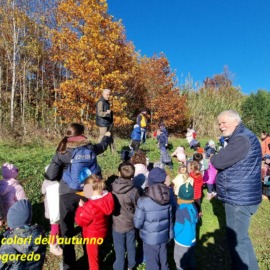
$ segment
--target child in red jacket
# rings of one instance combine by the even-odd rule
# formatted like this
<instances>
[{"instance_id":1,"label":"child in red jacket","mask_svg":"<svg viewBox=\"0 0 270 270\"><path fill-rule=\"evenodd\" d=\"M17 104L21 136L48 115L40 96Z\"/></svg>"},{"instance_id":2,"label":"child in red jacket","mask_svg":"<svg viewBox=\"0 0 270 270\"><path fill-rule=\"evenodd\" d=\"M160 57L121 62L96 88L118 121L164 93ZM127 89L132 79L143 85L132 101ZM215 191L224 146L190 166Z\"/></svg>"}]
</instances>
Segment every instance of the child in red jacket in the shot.
<instances>
[{"instance_id":1,"label":"child in red jacket","mask_svg":"<svg viewBox=\"0 0 270 270\"><path fill-rule=\"evenodd\" d=\"M96 175L90 175L85 181L84 192L84 196L90 200L84 203L81 199L77 211L76 210L75 220L78 225L82 227L83 238L89 240L85 242L88 256L89 269L94 270L100 270L99 261L99 244L101 244L106 236L109 225L109 217L112 213L114 209L114 202L112 194L109 192L104 190L105 186L104 181L99 179Z\"/></svg>"},{"instance_id":2,"label":"child in red jacket","mask_svg":"<svg viewBox=\"0 0 270 270\"><path fill-rule=\"evenodd\" d=\"M189 175L194 179L194 202L196 206L200 217L202 216L201 205L202 190L203 182L203 177L201 172L200 171L200 166L198 162L197 161L194 161L190 162L190 171Z\"/></svg>"}]
</instances>

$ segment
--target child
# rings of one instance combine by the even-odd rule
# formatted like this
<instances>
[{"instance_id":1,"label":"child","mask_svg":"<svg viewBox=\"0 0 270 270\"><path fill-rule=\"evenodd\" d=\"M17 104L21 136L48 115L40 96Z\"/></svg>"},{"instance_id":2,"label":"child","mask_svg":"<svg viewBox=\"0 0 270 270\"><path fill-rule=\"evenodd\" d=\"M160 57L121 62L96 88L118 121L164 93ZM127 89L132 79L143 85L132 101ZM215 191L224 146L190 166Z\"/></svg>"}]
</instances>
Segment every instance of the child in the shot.
<instances>
[{"instance_id":1,"label":"child","mask_svg":"<svg viewBox=\"0 0 270 270\"><path fill-rule=\"evenodd\" d=\"M142 152L138 151L140 152L136 152L132 157L130 161L134 166L135 167L135 171L133 181L133 185L139 189L141 193L142 193L147 183L148 176L149 172L147 168L147 162L146 155Z\"/></svg>"},{"instance_id":2,"label":"child","mask_svg":"<svg viewBox=\"0 0 270 270\"><path fill-rule=\"evenodd\" d=\"M203 177L201 171L200 173L199 165L197 161L191 161L190 164L190 171L189 175L194 179L194 186L193 184L194 190L194 201L198 211L200 217L202 216L201 205L202 190L203 182Z\"/></svg>"},{"instance_id":3,"label":"child","mask_svg":"<svg viewBox=\"0 0 270 270\"><path fill-rule=\"evenodd\" d=\"M141 129L139 125L137 124L135 124L133 130L131 134L131 137L132 141L130 146L131 148L131 150L136 151L138 150L140 145L141 139Z\"/></svg>"},{"instance_id":4,"label":"child","mask_svg":"<svg viewBox=\"0 0 270 270\"><path fill-rule=\"evenodd\" d=\"M23 188L15 178L18 176L19 169L14 165L13 164L5 163L2 167L2 175L3 179L0 183L0 196L2 196L3 205L4 209L4 221L6 221L7 213L10 207L16 202L22 199L27 199L26 195Z\"/></svg>"},{"instance_id":5,"label":"child","mask_svg":"<svg viewBox=\"0 0 270 270\"><path fill-rule=\"evenodd\" d=\"M7 215L7 222L9 229L4 233L5 243L1 245L0 252L1 259L0 262L0 269L34 269L41 270L44 263L45 256L46 252L46 244L43 243L44 234L42 226L36 225L30 225L32 217L32 207L30 202L26 199L22 199L12 205L9 209ZM19 240L23 242L20 244L15 242ZM6 255L7 260L4 259Z\"/></svg>"},{"instance_id":6,"label":"child","mask_svg":"<svg viewBox=\"0 0 270 270\"><path fill-rule=\"evenodd\" d=\"M178 195L179 189L181 185L187 181L191 182L193 186L193 180L187 173L187 167L183 164L179 166L178 170L178 174L172 181L172 182L174 186L174 193L177 197Z\"/></svg>"},{"instance_id":7,"label":"child","mask_svg":"<svg viewBox=\"0 0 270 270\"><path fill-rule=\"evenodd\" d=\"M209 165L208 169L204 172L203 179L203 180L207 187L207 199L210 200L217 195L216 190L216 179L217 171L211 163L210 159L208 165ZM210 158L214 155L212 154L211 153Z\"/></svg>"},{"instance_id":8,"label":"child","mask_svg":"<svg viewBox=\"0 0 270 270\"><path fill-rule=\"evenodd\" d=\"M112 194L109 192L104 190L105 186L104 181L100 179L97 175L93 174L85 180L83 192L85 197L89 199L85 204L81 199L78 208L75 215L75 221L78 225L82 227L82 234L84 239L88 239L88 244L86 241L86 248L88 256L89 269L94 270L100 269L99 258L99 245L92 239L96 240L100 238L104 239L107 233L109 224L109 217L112 213L114 209L114 202Z\"/></svg>"},{"instance_id":9,"label":"child","mask_svg":"<svg viewBox=\"0 0 270 270\"><path fill-rule=\"evenodd\" d=\"M175 236L174 238L175 242L174 251L174 258L176 265L176 269L190 269L195 270L195 262L194 249L196 241L196 224L198 221L198 212L193 200L194 194L194 190L191 182L188 180L180 186L178 196L179 206L176 212L176 219L174 227L174 232Z\"/></svg>"},{"instance_id":10,"label":"child","mask_svg":"<svg viewBox=\"0 0 270 270\"><path fill-rule=\"evenodd\" d=\"M173 166L171 157L170 156L165 147L162 147L160 150L160 162L165 165L169 166L170 169L173 170Z\"/></svg>"},{"instance_id":11,"label":"child","mask_svg":"<svg viewBox=\"0 0 270 270\"><path fill-rule=\"evenodd\" d=\"M209 159L210 157L210 155L214 155L216 153L215 142L212 140L211 140L208 142L207 143L204 149L206 158Z\"/></svg>"},{"instance_id":12,"label":"child","mask_svg":"<svg viewBox=\"0 0 270 270\"><path fill-rule=\"evenodd\" d=\"M186 165L186 159L185 148L181 146L180 146L178 147L177 147L175 151L170 155L173 157L175 157L176 156L178 161L183 164Z\"/></svg>"},{"instance_id":13,"label":"child","mask_svg":"<svg viewBox=\"0 0 270 270\"><path fill-rule=\"evenodd\" d=\"M168 145L168 134L166 128L164 126L160 126L160 127L159 131L157 135L158 145L160 149L164 148L165 148L165 150Z\"/></svg>"},{"instance_id":14,"label":"child","mask_svg":"<svg viewBox=\"0 0 270 270\"><path fill-rule=\"evenodd\" d=\"M124 270L125 266L125 254L127 250L128 266L131 270L136 264L136 233L133 221L137 201L140 195L139 190L133 186L133 180L135 169L134 164L126 162L127 163L121 163L118 168L119 174L121 176L112 183L112 192L114 196L115 202L115 210L113 214L113 238L114 246L116 257L113 267L116 270Z\"/></svg>"},{"instance_id":15,"label":"child","mask_svg":"<svg viewBox=\"0 0 270 270\"><path fill-rule=\"evenodd\" d=\"M57 244L57 237L59 237L60 233L60 228L59 221L60 217L59 208L59 182L57 181L52 181L45 179L43 182L42 186L41 191L45 196L44 201L45 213L45 217L50 220L50 224L51 228L50 233L50 252L57 256L62 256L63 252L62 248ZM45 173L46 173L48 166L46 166L45 169Z\"/></svg>"},{"instance_id":16,"label":"child","mask_svg":"<svg viewBox=\"0 0 270 270\"><path fill-rule=\"evenodd\" d=\"M165 170L158 168L153 168L149 173L148 182L148 186L145 191L145 195L139 198L134 218L134 224L136 228L140 229L140 235L143 241L144 254L147 270L158 270L156 269L168 270L167 253L167 242L173 238L172 208L170 202L170 196L169 187L164 184L167 176Z\"/></svg>"},{"instance_id":17,"label":"child","mask_svg":"<svg viewBox=\"0 0 270 270\"><path fill-rule=\"evenodd\" d=\"M204 158L204 154L200 153L194 153L193 156L193 161L197 161L199 165L199 168L202 174L204 173L204 171L208 169L208 160Z\"/></svg>"}]
</instances>

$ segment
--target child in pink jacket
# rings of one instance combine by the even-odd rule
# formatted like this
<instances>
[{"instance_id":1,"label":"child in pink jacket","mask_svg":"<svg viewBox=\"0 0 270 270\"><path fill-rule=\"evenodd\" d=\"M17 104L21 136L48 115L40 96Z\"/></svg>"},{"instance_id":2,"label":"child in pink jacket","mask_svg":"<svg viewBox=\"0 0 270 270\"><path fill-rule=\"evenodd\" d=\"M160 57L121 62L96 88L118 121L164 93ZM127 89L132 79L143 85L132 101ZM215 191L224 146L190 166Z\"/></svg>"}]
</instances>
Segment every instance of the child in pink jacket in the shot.
<instances>
[{"instance_id":1,"label":"child in pink jacket","mask_svg":"<svg viewBox=\"0 0 270 270\"><path fill-rule=\"evenodd\" d=\"M27 199L26 195L23 188L15 178L16 178L19 172L19 170L15 165L7 163L4 163L2 167L2 178L3 178L0 182L0 196L2 197L3 207L4 207L3 220L6 221L7 213L10 207L16 202L22 199Z\"/></svg>"},{"instance_id":2,"label":"child in pink jacket","mask_svg":"<svg viewBox=\"0 0 270 270\"><path fill-rule=\"evenodd\" d=\"M203 180L207 187L208 192L207 195L207 199L210 200L217 195L216 190L216 179L217 171L213 165L212 166L210 159L208 165L209 165L208 169L204 172L203 179ZM212 156L211 154L210 158Z\"/></svg>"},{"instance_id":3,"label":"child in pink jacket","mask_svg":"<svg viewBox=\"0 0 270 270\"><path fill-rule=\"evenodd\" d=\"M185 148L181 146L177 147L175 151L171 154L172 157L176 157L179 162L185 165L186 165L186 159Z\"/></svg>"}]
</instances>

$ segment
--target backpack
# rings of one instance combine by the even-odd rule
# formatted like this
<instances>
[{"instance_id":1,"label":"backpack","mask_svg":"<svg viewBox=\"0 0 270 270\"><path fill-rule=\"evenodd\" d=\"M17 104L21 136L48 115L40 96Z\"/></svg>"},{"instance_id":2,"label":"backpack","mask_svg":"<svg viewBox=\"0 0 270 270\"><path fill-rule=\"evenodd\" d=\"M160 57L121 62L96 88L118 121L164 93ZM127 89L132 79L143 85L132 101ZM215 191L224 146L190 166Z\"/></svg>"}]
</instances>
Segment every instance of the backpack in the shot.
<instances>
[{"instance_id":1,"label":"backpack","mask_svg":"<svg viewBox=\"0 0 270 270\"><path fill-rule=\"evenodd\" d=\"M95 152L91 149L85 146L80 146L82 147L75 148L75 149L72 154L70 163L68 167L64 172L63 175L63 179L66 184L71 188L75 190L83 190L84 183L83 185L83 183L86 178L92 174L101 174L101 172L100 168L97 163L97 158Z\"/></svg>"}]
</instances>

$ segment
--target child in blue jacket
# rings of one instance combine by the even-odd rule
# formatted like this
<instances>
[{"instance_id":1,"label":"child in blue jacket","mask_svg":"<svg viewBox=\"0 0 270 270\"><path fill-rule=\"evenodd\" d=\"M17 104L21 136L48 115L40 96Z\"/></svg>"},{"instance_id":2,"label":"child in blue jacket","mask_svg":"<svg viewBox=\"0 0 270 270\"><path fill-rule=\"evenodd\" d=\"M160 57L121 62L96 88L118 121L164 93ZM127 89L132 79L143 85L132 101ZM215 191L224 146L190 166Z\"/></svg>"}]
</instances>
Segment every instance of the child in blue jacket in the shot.
<instances>
[{"instance_id":1,"label":"child in blue jacket","mask_svg":"<svg viewBox=\"0 0 270 270\"><path fill-rule=\"evenodd\" d=\"M135 124L133 130L131 134L131 137L132 141L130 147L131 147L133 151L137 151L139 148L141 140L141 129L139 125L137 124Z\"/></svg>"},{"instance_id":2,"label":"child in blue jacket","mask_svg":"<svg viewBox=\"0 0 270 270\"><path fill-rule=\"evenodd\" d=\"M160 168L153 168L148 175L148 186L145 190L145 195L139 198L135 212L134 221L135 227L140 230L140 236L143 242L143 247L146 265L146 270L155 270L159 269L164 270L169 270L167 259L167 242L171 239L173 239L172 207L170 203L170 188L164 183L167 176L166 172Z\"/></svg>"},{"instance_id":3,"label":"child in blue jacket","mask_svg":"<svg viewBox=\"0 0 270 270\"><path fill-rule=\"evenodd\" d=\"M176 212L176 219L174 227L174 238L175 242L174 253L174 258L176 265L177 270L186 269L195 270L195 264L194 249L196 241L196 224L198 221L198 212L193 200L194 196L194 190L191 182L187 180L186 183L182 184L179 189L178 198L179 207Z\"/></svg>"}]
</instances>

